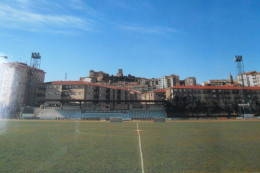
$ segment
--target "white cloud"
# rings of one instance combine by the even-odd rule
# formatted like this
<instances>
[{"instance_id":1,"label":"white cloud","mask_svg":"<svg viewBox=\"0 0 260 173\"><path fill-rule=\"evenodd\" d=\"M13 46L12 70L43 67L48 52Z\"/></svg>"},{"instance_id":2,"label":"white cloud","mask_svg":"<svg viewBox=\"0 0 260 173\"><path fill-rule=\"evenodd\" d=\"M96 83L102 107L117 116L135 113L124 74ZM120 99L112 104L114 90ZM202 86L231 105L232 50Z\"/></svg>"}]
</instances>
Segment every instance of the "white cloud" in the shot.
<instances>
[{"instance_id":1,"label":"white cloud","mask_svg":"<svg viewBox=\"0 0 260 173\"><path fill-rule=\"evenodd\" d=\"M50 31L50 28L57 29L55 28L74 29L88 31L92 30L92 28L94 21L93 21L89 19L81 18L76 16L68 15L46 15L39 13L33 12L28 9L24 9L12 7L10 5L6 5L2 3L0 3L0 23L3 27L12 28L17 28L25 30L38 30L36 29L42 30L47 27ZM18 0L20 1L27 2L24 0Z\"/></svg>"}]
</instances>

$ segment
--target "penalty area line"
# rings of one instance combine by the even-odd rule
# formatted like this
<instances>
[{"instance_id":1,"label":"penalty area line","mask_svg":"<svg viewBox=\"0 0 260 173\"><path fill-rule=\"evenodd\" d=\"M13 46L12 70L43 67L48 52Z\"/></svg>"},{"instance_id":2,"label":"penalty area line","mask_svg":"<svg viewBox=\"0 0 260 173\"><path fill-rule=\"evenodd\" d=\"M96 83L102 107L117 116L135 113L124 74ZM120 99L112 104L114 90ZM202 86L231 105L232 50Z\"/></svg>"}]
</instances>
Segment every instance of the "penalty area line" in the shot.
<instances>
[{"instance_id":1,"label":"penalty area line","mask_svg":"<svg viewBox=\"0 0 260 173\"><path fill-rule=\"evenodd\" d=\"M143 164L144 166L143 162L143 158L142 147L141 142L140 131L138 126L138 122L136 125L137 125L138 139L140 153L140 157L141 165L142 173L144 173L144 167Z\"/></svg>"}]
</instances>

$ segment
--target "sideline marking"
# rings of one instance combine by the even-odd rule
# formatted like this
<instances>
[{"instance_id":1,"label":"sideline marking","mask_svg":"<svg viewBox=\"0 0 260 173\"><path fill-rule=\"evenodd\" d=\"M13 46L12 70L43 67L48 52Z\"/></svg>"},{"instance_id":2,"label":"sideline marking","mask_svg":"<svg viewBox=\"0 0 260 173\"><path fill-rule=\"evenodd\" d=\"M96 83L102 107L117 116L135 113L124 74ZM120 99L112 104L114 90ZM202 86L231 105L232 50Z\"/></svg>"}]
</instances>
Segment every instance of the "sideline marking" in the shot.
<instances>
[{"instance_id":1,"label":"sideline marking","mask_svg":"<svg viewBox=\"0 0 260 173\"><path fill-rule=\"evenodd\" d=\"M139 142L138 140L139 144L140 153L141 163L142 173L144 173L143 161L143 157L141 143L140 131L138 126L138 122L137 124L137 128L138 136Z\"/></svg>"}]
</instances>

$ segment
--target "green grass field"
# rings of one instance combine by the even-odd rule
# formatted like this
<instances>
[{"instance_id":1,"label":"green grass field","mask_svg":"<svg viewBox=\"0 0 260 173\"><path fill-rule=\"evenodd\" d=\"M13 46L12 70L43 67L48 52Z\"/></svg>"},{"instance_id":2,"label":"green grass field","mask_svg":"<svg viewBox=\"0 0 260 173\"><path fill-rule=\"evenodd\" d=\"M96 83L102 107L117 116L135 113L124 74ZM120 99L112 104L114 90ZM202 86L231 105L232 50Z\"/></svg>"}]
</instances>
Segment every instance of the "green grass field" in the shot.
<instances>
[{"instance_id":1,"label":"green grass field","mask_svg":"<svg viewBox=\"0 0 260 173\"><path fill-rule=\"evenodd\" d=\"M122 123L109 123L78 121L80 122L66 121L0 121L0 172L114 172L142 172L141 168L137 129L136 122ZM260 172L260 121L210 121L206 122L198 121L191 122L187 121L181 121L179 122L156 123L146 122L139 122L144 165L144 170L146 173L171 172Z\"/></svg>"}]
</instances>

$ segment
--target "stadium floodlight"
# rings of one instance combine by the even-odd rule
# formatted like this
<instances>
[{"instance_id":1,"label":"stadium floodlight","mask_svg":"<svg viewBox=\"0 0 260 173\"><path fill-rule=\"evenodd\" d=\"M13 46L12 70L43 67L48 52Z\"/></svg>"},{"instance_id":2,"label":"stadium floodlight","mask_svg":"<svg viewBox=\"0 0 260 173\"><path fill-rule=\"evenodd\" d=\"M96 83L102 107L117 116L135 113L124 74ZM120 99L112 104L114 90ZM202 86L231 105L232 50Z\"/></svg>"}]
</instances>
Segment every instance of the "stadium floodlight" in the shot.
<instances>
[{"instance_id":1,"label":"stadium floodlight","mask_svg":"<svg viewBox=\"0 0 260 173\"><path fill-rule=\"evenodd\" d=\"M8 57L6 56L0 56L1 57L5 58L3 59L8 59Z\"/></svg>"}]
</instances>

